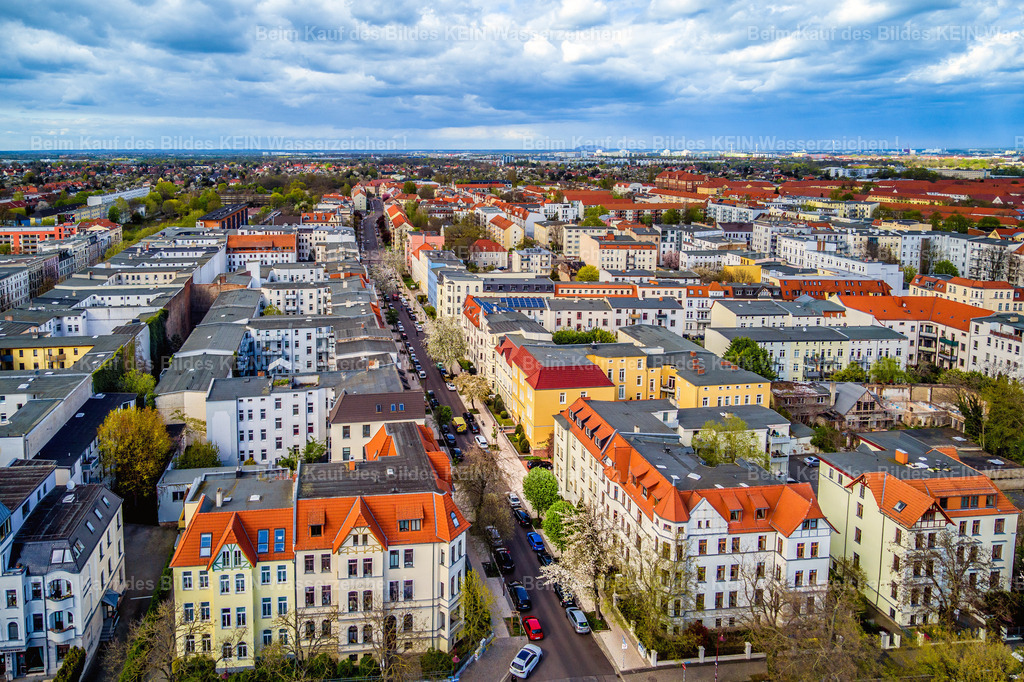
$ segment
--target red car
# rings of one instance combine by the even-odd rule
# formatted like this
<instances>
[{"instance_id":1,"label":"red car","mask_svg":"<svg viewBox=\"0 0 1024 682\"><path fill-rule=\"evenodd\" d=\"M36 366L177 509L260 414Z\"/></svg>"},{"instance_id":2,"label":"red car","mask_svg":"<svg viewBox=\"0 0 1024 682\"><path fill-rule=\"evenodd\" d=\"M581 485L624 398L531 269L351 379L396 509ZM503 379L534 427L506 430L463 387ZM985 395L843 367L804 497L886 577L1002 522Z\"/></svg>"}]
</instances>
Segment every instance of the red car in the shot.
<instances>
[{"instance_id":1,"label":"red car","mask_svg":"<svg viewBox=\"0 0 1024 682\"><path fill-rule=\"evenodd\" d=\"M541 640L545 637L538 618L534 617L529 617L522 620L523 625L529 640Z\"/></svg>"}]
</instances>

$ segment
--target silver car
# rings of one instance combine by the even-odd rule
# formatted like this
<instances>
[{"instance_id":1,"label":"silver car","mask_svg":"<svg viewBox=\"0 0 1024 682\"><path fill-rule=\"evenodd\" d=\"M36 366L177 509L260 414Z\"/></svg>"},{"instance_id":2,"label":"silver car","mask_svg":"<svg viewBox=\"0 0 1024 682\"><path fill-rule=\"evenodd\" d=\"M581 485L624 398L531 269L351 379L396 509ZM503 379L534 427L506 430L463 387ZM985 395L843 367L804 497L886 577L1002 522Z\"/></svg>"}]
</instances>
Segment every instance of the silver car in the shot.
<instances>
[{"instance_id":1,"label":"silver car","mask_svg":"<svg viewBox=\"0 0 1024 682\"><path fill-rule=\"evenodd\" d=\"M591 631L586 616L582 610L576 607L569 607L565 609L565 611L567 617L574 629L579 634L586 634Z\"/></svg>"}]
</instances>

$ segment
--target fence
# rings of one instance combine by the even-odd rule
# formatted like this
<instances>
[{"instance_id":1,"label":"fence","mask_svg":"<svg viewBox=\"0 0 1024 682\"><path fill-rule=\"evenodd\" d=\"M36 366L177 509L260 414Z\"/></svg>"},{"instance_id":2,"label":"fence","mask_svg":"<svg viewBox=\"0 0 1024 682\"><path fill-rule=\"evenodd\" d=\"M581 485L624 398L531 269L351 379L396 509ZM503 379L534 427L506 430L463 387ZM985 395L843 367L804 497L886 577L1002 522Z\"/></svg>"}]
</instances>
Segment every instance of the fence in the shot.
<instances>
[{"instance_id":1,"label":"fence","mask_svg":"<svg viewBox=\"0 0 1024 682\"><path fill-rule=\"evenodd\" d=\"M448 680L453 681L458 681L467 668L481 656L485 652L487 647L495 639L495 634L493 631L487 638L483 639L471 656L468 656L461 666Z\"/></svg>"}]
</instances>

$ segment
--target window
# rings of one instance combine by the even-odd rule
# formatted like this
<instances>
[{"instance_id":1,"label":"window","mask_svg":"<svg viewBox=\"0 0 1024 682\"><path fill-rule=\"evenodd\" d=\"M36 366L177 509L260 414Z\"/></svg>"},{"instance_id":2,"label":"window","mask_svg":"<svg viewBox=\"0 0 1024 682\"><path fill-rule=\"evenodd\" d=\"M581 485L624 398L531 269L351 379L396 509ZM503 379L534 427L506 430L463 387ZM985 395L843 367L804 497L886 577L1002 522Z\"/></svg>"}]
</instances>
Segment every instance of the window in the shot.
<instances>
[{"instance_id":1,"label":"window","mask_svg":"<svg viewBox=\"0 0 1024 682\"><path fill-rule=\"evenodd\" d=\"M321 587L321 606L328 606L332 604L332 593L330 585L325 585Z\"/></svg>"},{"instance_id":2,"label":"window","mask_svg":"<svg viewBox=\"0 0 1024 682\"><path fill-rule=\"evenodd\" d=\"M193 589L192 571L184 571L182 574L182 590L189 590Z\"/></svg>"},{"instance_id":3,"label":"window","mask_svg":"<svg viewBox=\"0 0 1024 682\"><path fill-rule=\"evenodd\" d=\"M241 593L245 592L245 574L236 574L235 579L235 593Z\"/></svg>"},{"instance_id":4,"label":"window","mask_svg":"<svg viewBox=\"0 0 1024 682\"><path fill-rule=\"evenodd\" d=\"M258 532L257 553L267 553L269 550L269 529L260 529Z\"/></svg>"},{"instance_id":5,"label":"window","mask_svg":"<svg viewBox=\"0 0 1024 682\"><path fill-rule=\"evenodd\" d=\"M862 535L861 530L860 528L855 528L854 540L856 543L860 543Z\"/></svg>"},{"instance_id":6,"label":"window","mask_svg":"<svg viewBox=\"0 0 1024 682\"><path fill-rule=\"evenodd\" d=\"M992 550L991 557L993 561L997 561L1002 560L1003 550L1003 545L999 544L993 544Z\"/></svg>"},{"instance_id":7,"label":"window","mask_svg":"<svg viewBox=\"0 0 1024 682\"><path fill-rule=\"evenodd\" d=\"M210 634L203 634L201 637L201 649L202 653L210 653L212 650L212 638Z\"/></svg>"},{"instance_id":8,"label":"window","mask_svg":"<svg viewBox=\"0 0 1024 682\"><path fill-rule=\"evenodd\" d=\"M819 549L819 543L813 542L810 547L810 557L817 557Z\"/></svg>"},{"instance_id":9,"label":"window","mask_svg":"<svg viewBox=\"0 0 1024 682\"><path fill-rule=\"evenodd\" d=\"M183 606L183 620L186 622L192 622L194 619L194 603L185 603Z\"/></svg>"},{"instance_id":10,"label":"window","mask_svg":"<svg viewBox=\"0 0 1024 682\"><path fill-rule=\"evenodd\" d=\"M707 555L707 540L702 539L698 541L698 555Z\"/></svg>"},{"instance_id":11,"label":"window","mask_svg":"<svg viewBox=\"0 0 1024 682\"><path fill-rule=\"evenodd\" d=\"M210 602L200 602L200 621L211 621L211 615Z\"/></svg>"},{"instance_id":12,"label":"window","mask_svg":"<svg viewBox=\"0 0 1024 682\"><path fill-rule=\"evenodd\" d=\"M391 550L389 553L389 567L393 569L399 568L399 554L398 550Z\"/></svg>"},{"instance_id":13,"label":"window","mask_svg":"<svg viewBox=\"0 0 1024 682\"><path fill-rule=\"evenodd\" d=\"M208 533L204 533L200 535L200 551L199 553L201 557L207 557L211 556L212 546L212 534Z\"/></svg>"},{"instance_id":14,"label":"window","mask_svg":"<svg viewBox=\"0 0 1024 682\"><path fill-rule=\"evenodd\" d=\"M413 599L413 580L405 580L403 584L403 600L409 601Z\"/></svg>"},{"instance_id":15,"label":"window","mask_svg":"<svg viewBox=\"0 0 1024 682\"><path fill-rule=\"evenodd\" d=\"M270 566L261 566L261 585L267 585L271 583L271 570Z\"/></svg>"},{"instance_id":16,"label":"window","mask_svg":"<svg viewBox=\"0 0 1024 682\"><path fill-rule=\"evenodd\" d=\"M413 567L413 549L404 549L404 567L409 568Z\"/></svg>"},{"instance_id":17,"label":"window","mask_svg":"<svg viewBox=\"0 0 1024 682\"><path fill-rule=\"evenodd\" d=\"M287 582L287 565L278 565L277 570L277 583L283 583Z\"/></svg>"},{"instance_id":18,"label":"window","mask_svg":"<svg viewBox=\"0 0 1024 682\"><path fill-rule=\"evenodd\" d=\"M315 572L315 555L309 554L304 556L304 572L308 574Z\"/></svg>"},{"instance_id":19,"label":"window","mask_svg":"<svg viewBox=\"0 0 1024 682\"><path fill-rule=\"evenodd\" d=\"M304 600L305 606L315 606L315 588L312 586L306 586L304 592Z\"/></svg>"},{"instance_id":20,"label":"window","mask_svg":"<svg viewBox=\"0 0 1024 682\"><path fill-rule=\"evenodd\" d=\"M373 575L373 558L363 558L363 575L364 577Z\"/></svg>"},{"instance_id":21,"label":"window","mask_svg":"<svg viewBox=\"0 0 1024 682\"><path fill-rule=\"evenodd\" d=\"M726 553L727 543L725 538L720 538L718 541L718 554L722 554Z\"/></svg>"},{"instance_id":22,"label":"window","mask_svg":"<svg viewBox=\"0 0 1024 682\"><path fill-rule=\"evenodd\" d=\"M272 601L270 597L264 597L261 601L261 618L268 618L272 617Z\"/></svg>"},{"instance_id":23,"label":"window","mask_svg":"<svg viewBox=\"0 0 1024 682\"><path fill-rule=\"evenodd\" d=\"M278 603L277 601L278 609L277 611L279 616L287 615L288 611L288 600L286 596L278 597Z\"/></svg>"},{"instance_id":24,"label":"window","mask_svg":"<svg viewBox=\"0 0 1024 682\"><path fill-rule=\"evenodd\" d=\"M230 578L226 575L222 575L219 580L220 588L220 594L230 594Z\"/></svg>"},{"instance_id":25,"label":"window","mask_svg":"<svg viewBox=\"0 0 1024 682\"><path fill-rule=\"evenodd\" d=\"M974 520L972 523L972 535L976 535L980 534L981 530L981 524L980 520Z\"/></svg>"},{"instance_id":26,"label":"window","mask_svg":"<svg viewBox=\"0 0 1024 682\"><path fill-rule=\"evenodd\" d=\"M562 391L559 395L559 403L564 405L565 403L566 405L566 393Z\"/></svg>"},{"instance_id":27,"label":"window","mask_svg":"<svg viewBox=\"0 0 1024 682\"><path fill-rule=\"evenodd\" d=\"M279 528L274 530L274 552L285 552L285 528Z\"/></svg>"},{"instance_id":28,"label":"window","mask_svg":"<svg viewBox=\"0 0 1024 682\"><path fill-rule=\"evenodd\" d=\"M740 553L740 538L735 537L731 539L731 553Z\"/></svg>"},{"instance_id":29,"label":"window","mask_svg":"<svg viewBox=\"0 0 1024 682\"><path fill-rule=\"evenodd\" d=\"M1001 534L1005 532L1005 519L1000 518L995 520L994 525L994 532L997 534Z\"/></svg>"},{"instance_id":30,"label":"window","mask_svg":"<svg viewBox=\"0 0 1024 682\"><path fill-rule=\"evenodd\" d=\"M862 518L863 516L863 512L864 508L862 503L857 503L856 510L856 514L857 518Z\"/></svg>"},{"instance_id":31,"label":"window","mask_svg":"<svg viewBox=\"0 0 1024 682\"><path fill-rule=\"evenodd\" d=\"M331 570L331 556L329 553L321 554L321 573L329 573Z\"/></svg>"},{"instance_id":32,"label":"window","mask_svg":"<svg viewBox=\"0 0 1024 682\"><path fill-rule=\"evenodd\" d=\"M247 623L246 611L246 607L236 607L236 627L245 627Z\"/></svg>"},{"instance_id":33,"label":"window","mask_svg":"<svg viewBox=\"0 0 1024 682\"><path fill-rule=\"evenodd\" d=\"M797 558L804 558L805 552L805 543L798 543L797 545L796 554Z\"/></svg>"},{"instance_id":34,"label":"window","mask_svg":"<svg viewBox=\"0 0 1024 682\"><path fill-rule=\"evenodd\" d=\"M231 628L231 608L221 608L221 628Z\"/></svg>"}]
</instances>

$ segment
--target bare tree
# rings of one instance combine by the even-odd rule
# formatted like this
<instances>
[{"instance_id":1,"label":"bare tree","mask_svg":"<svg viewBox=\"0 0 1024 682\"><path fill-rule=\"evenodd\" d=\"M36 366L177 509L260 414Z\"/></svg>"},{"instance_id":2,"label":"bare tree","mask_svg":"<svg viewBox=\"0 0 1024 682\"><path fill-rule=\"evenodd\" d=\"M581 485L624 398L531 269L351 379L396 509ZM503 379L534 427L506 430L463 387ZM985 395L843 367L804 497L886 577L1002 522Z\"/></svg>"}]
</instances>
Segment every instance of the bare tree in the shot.
<instances>
[{"instance_id":1,"label":"bare tree","mask_svg":"<svg viewBox=\"0 0 1024 682\"><path fill-rule=\"evenodd\" d=\"M374 595L372 606L362 609L360 626L350 625L348 630L350 642L353 627L359 627L362 633L364 646L368 646L381 668L381 679L385 682L399 682L410 678L411 671L410 660L402 653L413 647L416 639L423 633L433 631L432 623L416 623L416 615L414 611L395 599L385 600Z\"/></svg>"},{"instance_id":2,"label":"bare tree","mask_svg":"<svg viewBox=\"0 0 1024 682\"><path fill-rule=\"evenodd\" d=\"M314 604L306 606L300 605L284 614L277 616L272 622L271 637L273 641L272 650L261 653L262 658L273 659L275 655L285 658L291 665L273 666L284 671L287 680L313 680L319 678L310 669L310 663L321 654L337 655L339 639L338 626L338 606L322 603L324 599L322 592L320 596L321 603L316 605L317 594L313 595Z\"/></svg>"},{"instance_id":3,"label":"bare tree","mask_svg":"<svg viewBox=\"0 0 1024 682\"><path fill-rule=\"evenodd\" d=\"M487 493L484 497L484 503L475 518L474 527L480 530L489 527L495 528L502 539L507 541L515 533L515 527L512 517L511 509L502 496L496 493Z\"/></svg>"},{"instance_id":4,"label":"bare tree","mask_svg":"<svg viewBox=\"0 0 1024 682\"><path fill-rule=\"evenodd\" d=\"M480 448L474 445L466 451L463 462L453 469L453 478L456 490L457 502L461 509L471 511L474 519L479 517L489 494L501 494L506 486L500 470L495 464L494 460Z\"/></svg>"},{"instance_id":5,"label":"bare tree","mask_svg":"<svg viewBox=\"0 0 1024 682\"><path fill-rule=\"evenodd\" d=\"M658 633L672 633L677 619L681 619L684 613L690 610L697 584L697 570L684 542L673 543L646 538L639 538L635 551L630 553L630 560L623 565L623 577L616 581L617 593L625 592L634 603L636 612L642 614L636 628L651 635Z\"/></svg>"},{"instance_id":6,"label":"bare tree","mask_svg":"<svg viewBox=\"0 0 1024 682\"><path fill-rule=\"evenodd\" d=\"M920 531L907 538L911 546L892 545L904 551L895 585L904 608L922 616L937 611L940 619L947 626L954 625L959 615L975 612L979 610L990 587L989 578L994 566L990 551L964 529L962 533L947 529L936 531Z\"/></svg>"}]
</instances>

